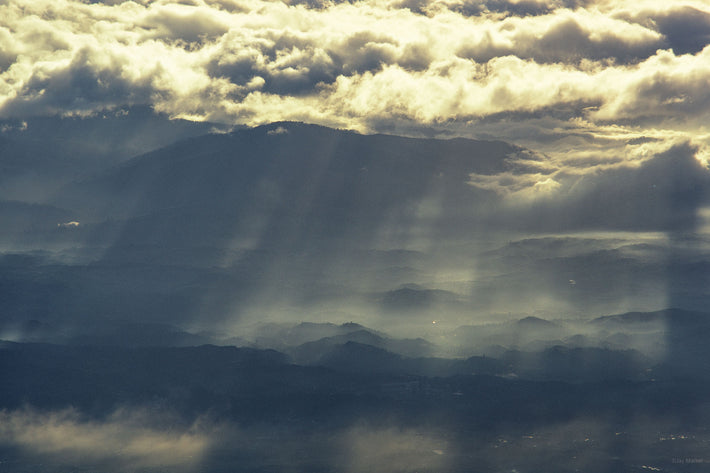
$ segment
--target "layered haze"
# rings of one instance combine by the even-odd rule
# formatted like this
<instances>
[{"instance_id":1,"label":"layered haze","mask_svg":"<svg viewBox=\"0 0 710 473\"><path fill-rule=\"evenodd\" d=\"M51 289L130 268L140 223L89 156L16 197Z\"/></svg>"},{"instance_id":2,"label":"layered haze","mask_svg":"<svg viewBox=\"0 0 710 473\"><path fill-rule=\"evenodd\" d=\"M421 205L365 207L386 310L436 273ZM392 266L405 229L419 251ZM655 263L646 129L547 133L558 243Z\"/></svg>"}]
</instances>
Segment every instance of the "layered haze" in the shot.
<instances>
[{"instance_id":1,"label":"layered haze","mask_svg":"<svg viewBox=\"0 0 710 473\"><path fill-rule=\"evenodd\" d=\"M656 310L671 307L699 310L705 309L707 240L703 232L704 207L709 197L710 175L698 158L698 147L680 144L652 156L640 165L627 164L581 176L564 176L552 192L532 196L509 182L547 165L546 156L500 141L446 140L362 134L282 121L268 126L192 138L129 160L114 168L70 182L39 203L7 202L8 212L18 222L2 230L6 248L25 251L22 256L7 254L2 262L15 289L4 301L8 324L37 319L58 329L132 321L174 324L196 331L224 330L236 336L236 329L255 322L358 322L415 337L439 328L541 315L546 318L581 318L637 310Z\"/></svg>"}]
</instances>

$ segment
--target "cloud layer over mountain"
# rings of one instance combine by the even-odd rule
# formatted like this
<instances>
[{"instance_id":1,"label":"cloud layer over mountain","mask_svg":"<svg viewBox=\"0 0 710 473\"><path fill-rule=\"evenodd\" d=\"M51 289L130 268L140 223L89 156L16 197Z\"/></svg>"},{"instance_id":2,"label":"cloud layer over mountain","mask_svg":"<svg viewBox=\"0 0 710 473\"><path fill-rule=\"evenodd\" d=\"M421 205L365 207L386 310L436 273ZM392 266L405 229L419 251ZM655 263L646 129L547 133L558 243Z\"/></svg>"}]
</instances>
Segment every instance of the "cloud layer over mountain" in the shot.
<instances>
[{"instance_id":1,"label":"cloud layer over mountain","mask_svg":"<svg viewBox=\"0 0 710 473\"><path fill-rule=\"evenodd\" d=\"M710 92L710 9L704 1L686 0L670 4L653 0L613 2L598 0L487 0L408 1L371 0L355 2L309 1L275 2L255 0L126 1L45 1L11 0L0 7L0 116L17 117L38 114L86 114L127 104L146 104L175 116L251 125L287 119L367 131L418 133L428 130L479 137L490 135L532 145L555 156L641 154L659 140L664 144L689 139L706 144Z\"/></svg>"}]
</instances>

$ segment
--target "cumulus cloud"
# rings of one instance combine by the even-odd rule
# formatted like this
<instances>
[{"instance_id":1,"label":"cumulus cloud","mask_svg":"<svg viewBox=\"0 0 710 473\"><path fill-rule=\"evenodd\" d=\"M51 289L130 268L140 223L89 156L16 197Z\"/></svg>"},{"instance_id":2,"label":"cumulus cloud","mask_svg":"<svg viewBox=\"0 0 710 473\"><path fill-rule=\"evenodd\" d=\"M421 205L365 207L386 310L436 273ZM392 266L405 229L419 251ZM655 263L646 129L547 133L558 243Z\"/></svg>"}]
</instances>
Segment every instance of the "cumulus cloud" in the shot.
<instances>
[{"instance_id":1,"label":"cumulus cloud","mask_svg":"<svg viewBox=\"0 0 710 473\"><path fill-rule=\"evenodd\" d=\"M142 36L145 38L180 41L182 45L196 42L201 43L222 36L229 30L228 21L228 16L223 14L220 10L205 8L195 8L195 5L183 4L166 4L161 8L149 9L148 13L143 17L138 26L146 30Z\"/></svg>"},{"instance_id":2,"label":"cumulus cloud","mask_svg":"<svg viewBox=\"0 0 710 473\"><path fill-rule=\"evenodd\" d=\"M553 0L410 1L368 0L357 2L271 2L260 0L224 0L105 2L11 0L0 6L0 116L16 118L36 114L88 114L129 104L145 104L176 117L252 125L281 120L298 120L371 132L451 134L509 139L560 158L578 145L613 155L641 136L673 142L679 138L709 141L702 128L708 119L710 12L705 2L688 0L668 6L655 1Z\"/></svg>"}]
</instances>

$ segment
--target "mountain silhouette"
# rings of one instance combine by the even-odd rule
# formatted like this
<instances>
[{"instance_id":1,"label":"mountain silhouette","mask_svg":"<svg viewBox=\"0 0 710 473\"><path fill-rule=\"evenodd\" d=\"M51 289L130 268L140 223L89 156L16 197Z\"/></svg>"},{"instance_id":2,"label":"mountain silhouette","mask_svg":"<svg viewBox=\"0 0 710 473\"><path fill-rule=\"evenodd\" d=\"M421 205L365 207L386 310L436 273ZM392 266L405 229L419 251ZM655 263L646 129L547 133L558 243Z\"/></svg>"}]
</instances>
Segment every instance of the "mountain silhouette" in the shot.
<instances>
[{"instance_id":1,"label":"mountain silhouette","mask_svg":"<svg viewBox=\"0 0 710 473\"><path fill-rule=\"evenodd\" d=\"M66 186L53 202L60 207L74 210L84 221L96 223L111 219L124 221L115 244L153 243L160 241L162 245L217 244L237 238L257 238L259 247L300 248L329 239L371 241L383 226L412 230L425 223L444 233L464 231L474 211L488 194L469 185L469 173L498 173L508 166L506 157L520 148L494 141L416 139L382 135L365 135L296 123L277 123L252 129L188 139L136 158L95 178L83 180ZM421 204L426 201L433 206L423 218Z\"/></svg>"}]
</instances>

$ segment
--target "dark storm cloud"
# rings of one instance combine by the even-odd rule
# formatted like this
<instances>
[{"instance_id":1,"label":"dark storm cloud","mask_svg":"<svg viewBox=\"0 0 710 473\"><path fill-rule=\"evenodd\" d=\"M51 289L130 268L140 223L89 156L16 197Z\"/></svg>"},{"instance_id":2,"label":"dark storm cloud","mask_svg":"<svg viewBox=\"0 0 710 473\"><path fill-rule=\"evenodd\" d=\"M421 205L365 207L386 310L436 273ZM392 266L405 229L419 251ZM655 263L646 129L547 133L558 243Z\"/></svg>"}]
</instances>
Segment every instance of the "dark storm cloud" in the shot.
<instances>
[{"instance_id":1,"label":"dark storm cloud","mask_svg":"<svg viewBox=\"0 0 710 473\"><path fill-rule=\"evenodd\" d=\"M229 41L225 41L224 49L217 52L207 66L208 73L214 77L226 77L232 82L239 85L247 85L250 81L261 78L264 82L260 89L269 93L289 95L316 93L320 84L331 84L341 75L350 76L367 72L378 72L384 65L397 63L399 54L397 41L385 35L362 31L334 42L323 44L318 38L305 35L295 35L289 32L271 33L261 40L253 41L247 50L231 47ZM426 54L421 54L421 46L411 45L401 54L403 63L418 68L426 67Z\"/></svg>"},{"instance_id":2,"label":"dark storm cloud","mask_svg":"<svg viewBox=\"0 0 710 473\"><path fill-rule=\"evenodd\" d=\"M635 16L627 16L632 21L637 21L641 24L664 35L665 41L665 47L669 47L677 54L696 54L710 44L710 13L698 9L691 6L682 6L659 12L645 11Z\"/></svg>"},{"instance_id":3,"label":"dark storm cloud","mask_svg":"<svg viewBox=\"0 0 710 473\"><path fill-rule=\"evenodd\" d=\"M395 62L396 58L396 41L390 38L385 35L361 32L354 35L348 38L336 47L335 52L340 61L343 65L343 69L346 74L361 73L368 71L375 71L381 68L383 64L391 64Z\"/></svg>"},{"instance_id":4,"label":"dark storm cloud","mask_svg":"<svg viewBox=\"0 0 710 473\"><path fill-rule=\"evenodd\" d=\"M295 52L290 61L282 61L278 64L269 63L268 59L257 52L232 58L221 58L211 64L208 68L209 73L214 77L225 77L234 84L247 87L247 89L238 91L235 96L241 98L256 88L268 93L280 95L292 95L311 94L315 93L317 84L332 83L338 75L339 69L326 54L316 55L311 47L303 51ZM304 59L303 63L298 59Z\"/></svg>"},{"instance_id":5,"label":"dark storm cloud","mask_svg":"<svg viewBox=\"0 0 710 473\"><path fill-rule=\"evenodd\" d=\"M91 4L112 5L119 5L127 2L132 0L85 0L85 2Z\"/></svg>"},{"instance_id":6,"label":"dark storm cloud","mask_svg":"<svg viewBox=\"0 0 710 473\"><path fill-rule=\"evenodd\" d=\"M405 0L395 3L398 8L406 8L418 14L429 15L443 4L449 10L460 14L466 17L484 16L492 14L505 17L510 16L522 17L548 15L560 9L572 9L583 8L594 4L596 0L555 0L551 1L545 0L472 0L450 1L439 4L431 0Z\"/></svg>"},{"instance_id":7,"label":"dark storm cloud","mask_svg":"<svg viewBox=\"0 0 710 473\"><path fill-rule=\"evenodd\" d=\"M574 9L586 6L594 3L594 0L559 0L555 1L537 0L523 0L519 1L501 0L465 0L460 4L456 4L452 9L467 16L478 15L490 12L499 13L516 16L534 16L548 14L557 9L563 8Z\"/></svg>"},{"instance_id":8,"label":"dark storm cloud","mask_svg":"<svg viewBox=\"0 0 710 473\"><path fill-rule=\"evenodd\" d=\"M284 2L290 5L298 6L302 6L313 9L325 9L334 4L347 3L356 3L356 0L284 0Z\"/></svg>"},{"instance_id":9,"label":"dark storm cloud","mask_svg":"<svg viewBox=\"0 0 710 473\"><path fill-rule=\"evenodd\" d=\"M634 62L653 55L657 49L663 45L661 38L653 35L650 31L636 30L636 36L629 36L611 29L599 31L594 24L585 25L583 17L561 17L545 27L543 32L525 29L525 25L519 25L511 35L501 31L507 37L507 41L482 41L478 44L463 47L459 54L463 57L471 58L478 62L487 62L496 57L511 55L544 63L578 63L583 59L595 61L606 59L612 59L621 63Z\"/></svg>"},{"instance_id":10,"label":"dark storm cloud","mask_svg":"<svg viewBox=\"0 0 710 473\"><path fill-rule=\"evenodd\" d=\"M619 167L580 177L557 175L557 179L562 182L560 194L549 200L543 199L525 208L524 213L513 212L512 221L530 230L555 231L576 229L646 231L675 231L692 230L697 227L700 207L708 203L710 195L710 171L696 159L697 148L686 144L675 146L636 167Z\"/></svg>"},{"instance_id":11,"label":"dark storm cloud","mask_svg":"<svg viewBox=\"0 0 710 473\"><path fill-rule=\"evenodd\" d=\"M540 15L548 13L555 8L543 2L538 2L533 0L529 1L512 2L503 0L493 0L489 1L473 0L463 1L463 4L454 8L455 11L459 11L466 16L479 15L483 13L492 12L502 13L519 16Z\"/></svg>"},{"instance_id":12,"label":"dark storm cloud","mask_svg":"<svg viewBox=\"0 0 710 473\"><path fill-rule=\"evenodd\" d=\"M71 111L77 113L91 113L97 109L111 108L125 104L138 104L148 102L154 90L149 79L137 81L123 77L121 61L114 58L97 60L98 52L89 48L85 48L77 52L70 62L63 67L52 70L37 69L20 90L21 99L2 110L6 116L19 116L53 114L60 114L65 111Z\"/></svg>"}]
</instances>

